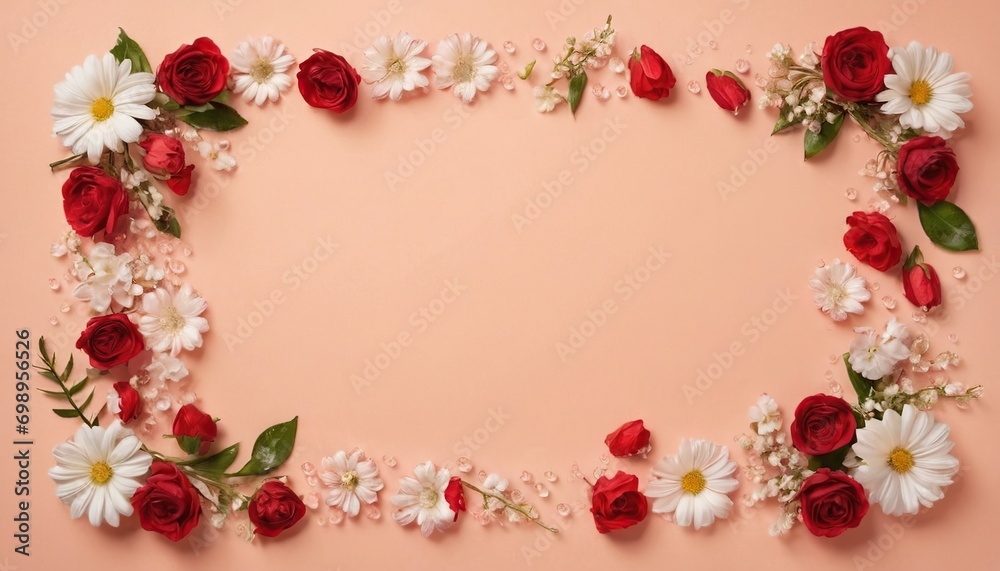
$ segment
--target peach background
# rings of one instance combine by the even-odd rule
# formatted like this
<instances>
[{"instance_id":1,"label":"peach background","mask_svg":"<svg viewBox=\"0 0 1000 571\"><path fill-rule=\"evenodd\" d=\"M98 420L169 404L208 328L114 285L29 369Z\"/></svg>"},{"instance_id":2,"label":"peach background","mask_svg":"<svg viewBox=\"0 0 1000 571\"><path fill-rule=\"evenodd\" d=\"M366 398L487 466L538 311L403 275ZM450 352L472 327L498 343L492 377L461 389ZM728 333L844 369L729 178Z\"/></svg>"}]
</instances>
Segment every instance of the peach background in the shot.
<instances>
[{"instance_id":1,"label":"peach background","mask_svg":"<svg viewBox=\"0 0 1000 571\"><path fill-rule=\"evenodd\" d=\"M575 121L564 107L548 117L534 112L527 84L507 93L499 84L469 108L447 93L435 92L397 104L370 101L366 86L355 112L343 117L307 107L294 89L276 106L237 105L252 123L231 137L240 165L235 175L215 174L197 158L197 191L177 204L187 241L195 249L186 278L209 299L212 330L202 351L187 360L203 407L223 419L224 438L249 444L261 428L300 414L298 449L283 471L305 492L300 463L355 446L399 460L396 469L384 468L383 517L320 527L315 512L288 538L243 544L228 526L218 541L204 527L178 546L140 529L132 518L119 531L70 520L45 473L52 464L49 448L72 433L75 424L50 414L44 396L33 398L32 557L12 553L13 464L7 436L0 470L1 560L23 570L74 567L215 568L334 570L401 568L550 569L668 565L722 568L762 561L770 568L850 568L866 557L877 568L983 567L997 518L996 407L989 398L967 413L943 405L965 471L943 501L894 538L876 507L860 529L834 540L815 539L803 529L780 541L766 535L775 510L735 511L731 520L699 533L653 518L629 532L600 537L586 511L561 519L554 506L581 498L583 485L567 482L573 462L589 473L598 465L605 434L627 419L644 418L654 434L651 459L615 463L647 480L654 458L673 452L681 436L698 436L729 444L746 427L745 408L766 390L790 411L802 396L827 390L827 369L850 390L843 369L827 360L846 349L856 324L882 325L891 314L913 324L897 278L864 268L861 273L882 285L863 317L836 326L813 308L806 284L818 260L849 257L841 245L844 217L870 199L870 182L856 173L877 150L850 125L825 157L803 164L800 133L774 139L776 149L736 193L722 199L716 186L766 143L774 117L753 107L735 120L683 85L746 55L756 72L766 73L765 53L779 39L796 48L852 25L887 26L890 44L918 39L952 52L958 69L972 72L976 107L967 117L969 127L954 143L962 168L958 201L977 221L983 252L951 255L927 243L912 207L891 210L908 248L918 243L942 274L948 300L931 324L932 351L954 348L964 359L954 376L970 385L991 380L1000 297L995 280L974 281L999 251L993 133L1000 123L991 95L998 92L996 8L988 2L849 1L837 4L715 0L691 3L514 1L493 3L365 0L335 3L175 2L149 7L136 2L66 0L48 17L40 0L11 0L3 8L5 103L0 119L4 139L0 253L5 261L3 332L27 327L66 348L85 318L57 311L69 291L50 292L45 281L66 271L46 250L64 227L58 190L63 178L44 167L65 152L49 134L52 85L87 55L109 49L121 24L153 60L200 35L211 35L227 54L247 34L273 34L302 61L314 46L345 53L359 30L406 31L431 42L453 31L472 31L488 38L514 69L535 57L529 42L538 35L550 45L533 79L547 73L552 48L615 15L619 56L646 42L666 56L684 51L689 38L717 33L718 50L703 47L690 66L670 60L679 79L676 91L665 104L613 97L603 105L588 93ZM430 541L387 517L398 478L424 459L454 465L464 438L477 438L475 468L501 472L517 487L521 470L560 475L548 499L525 493L563 533L551 538L531 527L482 528L470 520ZM403 331L414 340L371 385L356 393L349 379ZM618 309L576 353L561 361L555 347L610 298ZM682 390L735 341L746 349L701 397L689 402ZM565 169L574 181L520 233L511 218ZM276 288L286 299L243 343L228 351L225 339ZM384 175L439 128L444 138L404 182L390 190ZM340 247L297 287L281 278L328 237ZM423 332L409 316L434 301L450 279L466 288ZM644 265L651 247L673 256L627 299L617 282ZM765 332L752 324L787 289L797 298ZM16 51L9 41L32 18L44 24ZM615 141L595 144L608 120L625 125ZM579 147L593 145L605 149L580 172ZM4 385L6 419L2 434L12 435L12 385ZM482 439L492 409L508 416L500 429ZM624 80L604 69L591 78L613 89ZM964 283L949 276L955 264L970 272ZM710 22L732 10L733 21L720 28ZM899 300L891 313L878 300L885 294ZM512 57L499 47L508 38L519 46ZM843 196L847 186L860 189L853 204Z\"/></svg>"}]
</instances>

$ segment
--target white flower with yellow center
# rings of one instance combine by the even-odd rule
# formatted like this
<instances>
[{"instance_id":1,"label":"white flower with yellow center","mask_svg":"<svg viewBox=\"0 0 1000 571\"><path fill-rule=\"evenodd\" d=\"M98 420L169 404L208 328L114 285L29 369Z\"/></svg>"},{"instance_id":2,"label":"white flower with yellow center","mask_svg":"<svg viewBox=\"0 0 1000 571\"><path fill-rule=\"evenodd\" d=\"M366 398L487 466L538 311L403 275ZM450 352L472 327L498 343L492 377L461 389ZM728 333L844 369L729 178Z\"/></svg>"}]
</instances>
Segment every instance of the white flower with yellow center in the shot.
<instances>
[{"instance_id":1,"label":"white flower with yellow center","mask_svg":"<svg viewBox=\"0 0 1000 571\"><path fill-rule=\"evenodd\" d=\"M54 447L53 452L57 465L49 470L49 476L56 482L56 495L64 503L70 506L71 517L75 519L87 513L91 525L97 527L106 522L113 527L118 527L120 515L129 516L134 512L129 500L142 483L140 479L147 473L153 458L141 448L142 442L116 418L107 428L96 426L80 426L72 440Z\"/></svg>"},{"instance_id":2,"label":"white flower with yellow center","mask_svg":"<svg viewBox=\"0 0 1000 571\"><path fill-rule=\"evenodd\" d=\"M862 303L867 301L871 298L871 294L868 290L865 278L857 275L855 266L849 263L841 263L838 259L834 259L831 264L816 269L814 278L809 281L809 287L814 291L814 303L822 312L827 314L835 321L842 321L846 319L848 313L855 314L861 314L864 310Z\"/></svg>"},{"instance_id":3,"label":"white flower with yellow center","mask_svg":"<svg viewBox=\"0 0 1000 571\"><path fill-rule=\"evenodd\" d=\"M142 296L138 329L145 339L147 348L156 353L168 353L172 356L177 356L182 349L190 351L202 345L202 333L207 332L209 328L207 320L200 316L207 308L207 302L195 294L189 284L185 284L173 295L166 289L161 287Z\"/></svg>"},{"instance_id":4,"label":"white flower with yellow center","mask_svg":"<svg viewBox=\"0 0 1000 571\"><path fill-rule=\"evenodd\" d=\"M412 39L406 32L400 32L394 38L384 35L378 38L373 46L364 51L365 63L360 74L365 83L374 84L372 95L373 99L381 99L387 96L394 101L400 100L403 93L428 86L429 80L421 72L431 65L431 60L420 56L428 44L421 40Z\"/></svg>"},{"instance_id":5,"label":"white flower with yellow center","mask_svg":"<svg viewBox=\"0 0 1000 571\"><path fill-rule=\"evenodd\" d=\"M65 76L65 80L55 86L55 96L51 114L54 120L53 131L74 154L86 153L91 164L97 164L105 148L120 153L124 151L124 143L137 143L144 129L137 120L153 120L156 111L146 105L155 97L154 74L132 71L131 61L127 59L119 63L109 52L101 58L91 55L85 61L82 67L76 66Z\"/></svg>"},{"instance_id":6,"label":"white flower with yellow center","mask_svg":"<svg viewBox=\"0 0 1000 571\"><path fill-rule=\"evenodd\" d=\"M654 477L647 486L646 496L653 499L651 509L654 513L665 514L673 513L676 524L687 527L693 524L695 530L711 525L716 518L727 518L733 504L728 495L737 489L738 481L733 477L738 465L730 460L728 448L705 440L695 439L683 439L677 455L665 457L654 466L652 473Z\"/></svg>"},{"instance_id":7,"label":"white flower with yellow center","mask_svg":"<svg viewBox=\"0 0 1000 571\"><path fill-rule=\"evenodd\" d=\"M295 64L295 58L287 52L285 46L270 36L249 37L237 46L230 61L233 72L233 93L241 93L244 100L253 102L258 106L269 100L275 102L281 94L291 86L292 80L286 72Z\"/></svg>"},{"instance_id":8,"label":"white flower with yellow center","mask_svg":"<svg viewBox=\"0 0 1000 571\"><path fill-rule=\"evenodd\" d=\"M456 515L449 505L445 495L450 479L450 473L445 467L437 471L430 460L414 468L415 478L407 476L400 481L400 492L390 500L397 509L393 514L393 519L401 525L408 525L415 520L420 527L422 535L428 537L436 530L443 530L452 525Z\"/></svg>"},{"instance_id":9,"label":"white flower with yellow center","mask_svg":"<svg viewBox=\"0 0 1000 571\"><path fill-rule=\"evenodd\" d=\"M936 422L932 413L918 410L915 406L906 403L901 414L893 410L886 411L881 420L873 419L867 421L865 426L857 431L857 441L851 450L864 463L850 473L865 489L871 502L879 504L885 514L896 516L917 513L921 505L930 507L944 496L942 489L952 483L959 466L958 460L949 453L955 443L948 440L950 429L948 425Z\"/></svg>"},{"instance_id":10,"label":"white flower with yellow center","mask_svg":"<svg viewBox=\"0 0 1000 571\"><path fill-rule=\"evenodd\" d=\"M467 33L462 35L454 34L441 40L437 46L437 53L432 57L435 77L435 86L439 89L452 88L453 93L467 103L472 102L477 92L489 90L490 84L499 76L499 69L495 64L498 59L497 53L489 47L487 41Z\"/></svg>"},{"instance_id":11,"label":"white flower with yellow center","mask_svg":"<svg viewBox=\"0 0 1000 571\"><path fill-rule=\"evenodd\" d=\"M332 488L326 499L326 505L339 508L351 518L359 514L361 503L372 504L377 501L377 494L384 486L383 481L378 476L378 468L372 460L365 458L361 451L355 451L349 456L343 451L338 451L334 456L322 458L321 464L324 469L319 475L324 484Z\"/></svg>"}]
</instances>

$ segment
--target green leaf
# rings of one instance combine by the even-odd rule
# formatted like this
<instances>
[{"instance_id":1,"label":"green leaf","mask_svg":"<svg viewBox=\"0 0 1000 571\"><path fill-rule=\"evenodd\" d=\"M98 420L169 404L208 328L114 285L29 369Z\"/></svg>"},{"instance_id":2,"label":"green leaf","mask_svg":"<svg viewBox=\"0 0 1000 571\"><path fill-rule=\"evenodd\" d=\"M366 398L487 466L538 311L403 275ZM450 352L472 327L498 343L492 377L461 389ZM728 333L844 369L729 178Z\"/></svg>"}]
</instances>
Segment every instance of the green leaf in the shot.
<instances>
[{"instance_id":1,"label":"green leaf","mask_svg":"<svg viewBox=\"0 0 1000 571\"><path fill-rule=\"evenodd\" d=\"M804 138L804 153L805 159L809 159L817 154L827 147L836 137L839 133L843 124L845 115L842 113L837 117L833 123L823 122L819 133L814 133L807 129Z\"/></svg>"},{"instance_id":2,"label":"green leaf","mask_svg":"<svg viewBox=\"0 0 1000 571\"><path fill-rule=\"evenodd\" d=\"M955 204L941 200L930 206L917 202L919 218L926 235L930 238L932 242L945 249L957 252L980 249L975 228L971 220L965 212Z\"/></svg>"},{"instance_id":3,"label":"green leaf","mask_svg":"<svg viewBox=\"0 0 1000 571\"><path fill-rule=\"evenodd\" d=\"M122 28L119 28L120 32L116 44L111 50L111 54L114 55L117 61L121 62L127 59L131 61L132 65L132 73L142 72L149 73L153 71L146 56L140 46L126 34Z\"/></svg>"},{"instance_id":4,"label":"green leaf","mask_svg":"<svg viewBox=\"0 0 1000 571\"><path fill-rule=\"evenodd\" d=\"M178 114L177 118L196 128L218 131L227 131L241 127L247 124L246 120L238 114L236 110L229 106L221 103L214 103L209 110L199 111L195 111L182 116Z\"/></svg>"},{"instance_id":5,"label":"green leaf","mask_svg":"<svg viewBox=\"0 0 1000 571\"><path fill-rule=\"evenodd\" d=\"M212 474L222 474L229 468L236 459L239 449L239 442L215 454L202 459L185 463L187 465L200 472Z\"/></svg>"},{"instance_id":6,"label":"green leaf","mask_svg":"<svg viewBox=\"0 0 1000 571\"><path fill-rule=\"evenodd\" d=\"M177 238L181 238L181 229L174 212L172 208L164 206L162 207L163 213L159 219L153 221L156 228L160 231L174 236Z\"/></svg>"},{"instance_id":7,"label":"green leaf","mask_svg":"<svg viewBox=\"0 0 1000 571\"><path fill-rule=\"evenodd\" d=\"M850 354L845 352L843 359L846 366L849 378L854 389L858 397L858 403L861 404L870 398L874 392L872 382L854 371L849 361Z\"/></svg>"},{"instance_id":8,"label":"green leaf","mask_svg":"<svg viewBox=\"0 0 1000 571\"><path fill-rule=\"evenodd\" d=\"M212 103L219 103L223 104L228 105L230 97L230 90L224 90L219 93L216 97L211 100Z\"/></svg>"},{"instance_id":9,"label":"green leaf","mask_svg":"<svg viewBox=\"0 0 1000 571\"><path fill-rule=\"evenodd\" d=\"M64 383L67 382L73 369L74 362L72 353L61 376L61 379Z\"/></svg>"},{"instance_id":10,"label":"green leaf","mask_svg":"<svg viewBox=\"0 0 1000 571\"><path fill-rule=\"evenodd\" d=\"M54 374L48 371L43 370L38 372L40 376L48 379L54 382L59 383L61 382L59 378ZM59 394L62 395L61 391Z\"/></svg>"},{"instance_id":11,"label":"green leaf","mask_svg":"<svg viewBox=\"0 0 1000 571\"><path fill-rule=\"evenodd\" d=\"M772 130L772 135L776 134L801 123L804 117L805 116L795 116L790 122L787 118L792 111L792 107L786 104L781 107L778 120Z\"/></svg>"},{"instance_id":12,"label":"green leaf","mask_svg":"<svg viewBox=\"0 0 1000 571\"><path fill-rule=\"evenodd\" d=\"M61 391L52 391L39 388L35 388L40 392L46 395L54 397L63 398L65 394Z\"/></svg>"},{"instance_id":13,"label":"green leaf","mask_svg":"<svg viewBox=\"0 0 1000 571\"><path fill-rule=\"evenodd\" d=\"M75 418L79 416L76 410L70 409L53 409L53 412L57 415L63 418Z\"/></svg>"},{"instance_id":14,"label":"green leaf","mask_svg":"<svg viewBox=\"0 0 1000 571\"><path fill-rule=\"evenodd\" d=\"M92 389L91 393L89 395L83 404L79 405L78 407L81 411L85 411L87 409L91 402L93 397L96 390L97 389Z\"/></svg>"},{"instance_id":15,"label":"green leaf","mask_svg":"<svg viewBox=\"0 0 1000 571\"><path fill-rule=\"evenodd\" d=\"M295 439L297 428L297 416L292 420L269 427L258 436L253 447L251 458L238 472L228 475L233 477L240 476L256 476L266 474L281 465L291 454Z\"/></svg>"},{"instance_id":16,"label":"green leaf","mask_svg":"<svg viewBox=\"0 0 1000 571\"><path fill-rule=\"evenodd\" d=\"M569 103L571 111L574 115L581 101L583 92L587 83L587 73L584 71L577 75L571 78L569 84L569 88L567 100Z\"/></svg>"},{"instance_id":17,"label":"green leaf","mask_svg":"<svg viewBox=\"0 0 1000 571\"><path fill-rule=\"evenodd\" d=\"M90 378L86 377L74 385L68 389L68 393L72 396L78 393L83 390L87 384Z\"/></svg>"},{"instance_id":18,"label":"green leaf","mask_svg":"<svg viewBox=\"0 0 1000 571\"><path fill-rule=\"evenodd\" d=\"M175 438L180 448L189 455L197 455L201 444L201 437L196 437L184 436L182 435Z\"/></svg>"},{"instance_id":19,"label":"green leaf","mask_svg":"<svg viewBox=\"0 0 1000 571\"><path fill-rule=\"evenodd\" d=\"M813 470L824 467L833 470L839 470L843 469L843 463L848 453L852 447L853 443L850 443L832 452L822 455L811 457L809 464L809 468Z\"/></svg>"}]
</instances>

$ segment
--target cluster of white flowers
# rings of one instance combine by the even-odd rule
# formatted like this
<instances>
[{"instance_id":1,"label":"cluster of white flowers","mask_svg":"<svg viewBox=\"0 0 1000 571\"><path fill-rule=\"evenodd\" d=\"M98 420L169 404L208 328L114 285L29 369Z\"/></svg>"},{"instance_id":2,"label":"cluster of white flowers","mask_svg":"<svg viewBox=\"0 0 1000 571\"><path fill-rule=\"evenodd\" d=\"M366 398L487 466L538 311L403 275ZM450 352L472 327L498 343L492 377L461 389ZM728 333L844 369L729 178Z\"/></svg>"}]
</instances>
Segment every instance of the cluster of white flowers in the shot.
<instances>
[{"instance_id":1,"label":"cluster of white flowers","mask_svg":"<svg viewBox=\"0 0 1000 571\"><path fill-rule=\"evenodd\" d=\"M533 90L536 109L540 112L549 112L567 98L551 85L558 79L571 79L585 74L587 68L598 69L605 67L610 61L616 37L616 31L611 26L610 16L603 28L596 28L585 34L582 40L572 37L567 38L559 55L554 58L554 67L550 75L552 80L548 84L536 86Z\"/></svg>"},{"instance_id":2,"label":"cluster of white flowers","mask_svg":"<svg viewBox=\"0 0 1000 571\"><path fill-rule=\"evenodd\" d=\"M757 75L757 84L765 92L759 103L761 108L775 107L780 109L782 121L788 125L801 124L814 133L819 133L824 123L835 123L842 113L841 109L827 103L827 89L822 77L818 70L819 59L811 42L799 57L798 64L792 59L790 47L777 43L767 55L771 64L768 70L768 77Z\"/></svg>"}]
</instances>

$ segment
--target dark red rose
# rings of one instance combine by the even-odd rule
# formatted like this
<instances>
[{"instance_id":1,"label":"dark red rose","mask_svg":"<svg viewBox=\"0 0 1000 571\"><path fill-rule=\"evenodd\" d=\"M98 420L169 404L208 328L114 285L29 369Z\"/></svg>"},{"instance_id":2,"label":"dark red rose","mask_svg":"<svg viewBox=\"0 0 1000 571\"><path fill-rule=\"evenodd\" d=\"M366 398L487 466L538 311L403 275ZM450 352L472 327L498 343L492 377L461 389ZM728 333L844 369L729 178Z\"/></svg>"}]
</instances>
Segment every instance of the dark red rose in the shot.
<instances>
[{"instance_id":1,"label":"dark red rose","mask_svg":"<svg viewBox=\"0 0 1000 571\"><path fill-rule=\"evenodd\" d=\"M203 105L218 96L226 87L230 64L218 47L211 39L203 37L195 40L191 45L185 44L172 53L166 56L157 71L157 82L161 90L181 105Z\"/></svg>"},{"instance_id":2,"label":"dark red rose","mask_svg":"<svg viewBox=\"0 0 1000 571\"><path fill-rule=\"evenodd\" d=\"M927 205L945 199L954 185L959 169L954 151L939 136L920 136L908 141L900 148L897 161L897 182L900 189L909 196Z\"/></svg>"},{"instance_id":3,"label":"dark red rose","mask_svg":"<svg viewBox=\"0 0 1000 571\"><path fill-rule=\"evenodd\" d=\"M736 113L749 102L751 94L739 78L729 71L721 71L717 69L712 69L706 75L706 88L715 102L724 110Z\"/></svg>"},{"instance_id":4,"label":"dark red rose","mask_svg":"<svg viewBox=\"0 0 1000 571\"><path fill-rule=\"evenodd\" d=\"M98 369L107 370L115 366L124 364L137 355L144 349L144 340L136 325L130 321L127 315L119 313L94 317L89 320L85 329L76 343L76 348L83 350L89 357L91 366Z\"/></svg>"},{"instance_id":5,"label":"dark red rose","mask_svg":"<svg viewBox=\"0 0 1000 571\"><path fill-rule=\"evenodd\" d=\"M832 471L828 468L821 468L802 482L797 498L801 503L802 521L810 532L817 536L833 538L839 535L848 529L857 527L868 511L869 504L862 486L847 474L839 471Z\"/></svg>"},{"instance_id":6,"label":"dark red rose","mask_svg":"<svg viewBox=\"0 0 1000 571\"><path fill-rule=\"evenodd\" d=\"M206 454L217 435L217 425L211 416L201 411L193 403L182 406L178 411L173 422L172 432L181 448L189 454L195 454L202 455Z\"/></svg>"},{"instance_id":7,"label":"dark red rose","mask_svg":"<svg viewBox=\"0 0 1000 571\"><path fill-rule=\"evenodd\" d=\"M638 480L636 476L619 471L612 479L602 476L596 481L592 491L592 511L597 529L602 534L632 526L642 521L647 516L647 498L638 491Z\"/></svg>"},{"instance_id":8,"label":"dark red rose","mask_svg":"<svg viewBox=\"0 0 1000 571\"><path fill-rule=\"evenodd\" d=\"M821 394L804 398L796 408L794 420L790 429L792 440L795 447L806 454L814 456L830 453L851 443L854 438L857 427L856 421L850 405L842 398Z\"/></svg>"},{"instance_id":9,"label":"dark red rose","mask_svg":"<svg viewBox=\"0 0 1000 571\"><path fill-rule=\"evenodd\" d=\"M275 480L271 480L263 484L253 496L248 506L248 515L251 522L254 526L253 534L269 537L274 537L295 525L305 515L306 507L302 500L287 485Z\"/></svg>"},{"instance_id":10,"label":"dark red rose","mask_svg":"<svg viewBox=\"0 0 1000 571\"><path fill-rule=\"evenodd\" d=\"M128 211L128 199L125 189L119 180L110 176L98 167L90 166L83 166L73 169L62 188L63 206L67 222L76 233L82 236L91 237L100 232L111 233L119 216Z\"/></svg>"},{"instance_id":11,"label":"dark red rose","mask_svg":"<svg viewBox=\"0 0 1000 571\"><path fill-rule=\"evenodd\" d=\"M824 80L827 87L845 101L860 102L872 101L878 93L884 90L884 76L892 70L888 54L889 49L881 33L862 27L857 27L839 32L827 38L822 53L821 64Z\"/></svg>"},{"instance_id":12,"label":"dark red rose","mask_svg":"<svg viewBox=\"0 0 1000 571\"><path fill-rule=\"evenodd\" d=\"M466 506L463 487L461 478L457 477L452 477L445 491L445 498L455 515L454 521L458 521L459 511L466 511Z\"/></svg>"},{"instance_id":13,"label":"dark red rose","mask_svg":"<svg viewBox=\"0 0 1000 571\"><path fill-rule=\"evenodd\" d=\"M299 90L306 102L313 107L328 109L337 113L342 113L352 108L357 100L360 75L342 56L317 48L314 54L301 63L297 75Z\"/></svg>"},{"instance_id":14,"label":"dark red rose","mask_svg":"<svg viewBox=\"0 0 1000 571\"><path fill-rule=\"evenodd\" d=\"M650 431L644 427L642 419L631 421L624 424L606 437L605 442L612 454L617 457L625 457L648 452L650 444Z\"/></svg>"},{"instance_id":15,"label":"dark red rose","mask_svg":"<svg viewBox=\"0 0 1000 571\"><path fill-rule=\"evenodd\" d=\"M940 305L942 301L942 296L940 280L933 266L925 263L920 248L915 246L913 251L904 264L902 275L905 297L915 306L927 309Z\"/></svg>"},{"instance_id":16,"label":"dark red rose","mask_svg":"<svg viewBox=\"0 0 1000 571\"><path fill-rule=\"evenodd\" d=\"M190 188L192 173L194 165L185 165L186 158L183 145L178 139L164 135L154 133L147 136L139 145L146 153L143 157L143 165L149 172L168 177L166 183L174 193L182 196L186 194Z\"/></svg>"},{"instance_id":17,"label":"dark red rose","mask_svg":"<svg viewBox=\"0 0 1000 571\"><path fill-rule=\"evenodd\" d=\"M141 399L139 393L127 382L117 382L113 384L113 390L115 393L119 410L118 415L122 422L127 423L137 418L141 411Z\"/></svg>"},{"instance_id":18,"label":"dark red rose","mask_svg":"<svg viewBox=\"0 0 1000 571\"><path fill-rule=\"evenodd\" d=\"M638 97L653 100L669 97L670 90L674 87L676 80L671 69L664 59L651 48L643 44L639 50L634 50L629 62L630 78L630 85L633 93Z\"/></svg>"},{"instance_id":19,"label":"dark red rose","mask_svg":"<svg viewBox=\"0 0 1000 571\"><path fill-rule=\"evenodd\" d=\"M159 533L176 542L188 535L198 523L201 513L200 496L187 477L172 463L157 461L151 465L151 473L144 485L137 490L131 500L131 504L138 514L141 526L145 530Z\"/></svg>"},{"instance_id":20,"label":"dark red rose","mask_svg":"<svg viewBox=\"0 0 1000 571\"><path fill-rule=\"evenodd\" d=\"M868 264L875 269L884 272L896 265L901 259L902 250L896 229L890 220L882 214L877 212L868 213L857 211L847 218L847 223L850 227L844 236L845 247L860 261Z\"/></svg>"}]
</instances>

